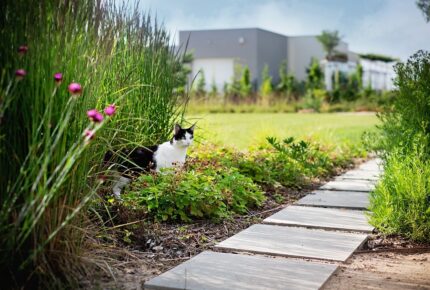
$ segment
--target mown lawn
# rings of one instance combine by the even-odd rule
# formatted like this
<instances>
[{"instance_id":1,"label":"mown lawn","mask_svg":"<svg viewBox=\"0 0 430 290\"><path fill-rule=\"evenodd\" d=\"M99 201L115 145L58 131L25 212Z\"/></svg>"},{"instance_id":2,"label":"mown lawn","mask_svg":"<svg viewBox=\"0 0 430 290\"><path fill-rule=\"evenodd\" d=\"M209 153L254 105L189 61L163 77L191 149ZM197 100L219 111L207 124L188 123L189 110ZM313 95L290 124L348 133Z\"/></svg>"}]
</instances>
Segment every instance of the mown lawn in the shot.
<instances>
[{"instance_id":1,"label":"mown lawn","mask_svg":"<svg viewBox=\"0 0 430 290\"><path fill-rule=\"evenodd\" d=\"M375 130L375 125L379 122L375 114L367 113L341 113L321 114L273 113L259 113L229 114L220 113L218 114L208 114L191 116L187 119L193 122L198 121L198 130L195 134L211 142L219 142L220 144L237 147L239 149L245 149L262 141L268 136L276 136L281 138L292 136L303 138L312 137L319 140L330 143L351 143L356 144L361 141L361 136L364 131Z\"/></svg>"}]
</instances>

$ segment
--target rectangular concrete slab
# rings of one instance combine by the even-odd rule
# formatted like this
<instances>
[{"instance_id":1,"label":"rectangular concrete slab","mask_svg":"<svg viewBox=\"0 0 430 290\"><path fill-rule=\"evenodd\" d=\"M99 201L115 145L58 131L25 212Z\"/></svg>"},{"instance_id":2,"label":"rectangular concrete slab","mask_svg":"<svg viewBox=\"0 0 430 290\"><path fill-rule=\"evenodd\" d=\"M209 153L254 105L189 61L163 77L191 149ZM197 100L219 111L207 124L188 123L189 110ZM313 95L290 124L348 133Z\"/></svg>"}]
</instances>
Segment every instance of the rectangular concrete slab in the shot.
<instances>
[{"instance_id":1,"label":"rectangular concrete slab","mask_svg":"<svg viewBox=\"0 0 430 290\"><path fill-rule=\"evenodd\" d=\"M288 206L288 207L265 219L263 223L285 225L301 226L315 228L319 228L341 230L346 230L368 232L373 232L374 227L369 224L363 211L342 209L298 206Z\"/></svg>"},{"instance_id":2,"label":"rectangular concrete slab","mask_svg":"<svg viewBox=\"0 0 430 290\"><path fill-rule=\"evenodd\" d=\"M328 190L353 191L356 191L369 192L373 190L375 186L374 183L364 181L350 180L341 180L339 181L331 181L327 183L320 187L321 189Z\"/></svg>"},{"instance_id":3,"label":"rectangular concrete slab","mask_svg":"<svg viewBox=\"0 0 430 290\"><path fill-rule=\"evenodd\" d=\"M264 254L321 259L340 261L345 261L368 237L364 234L360 234L320 230L304 228L256 224L231 237L215 246L217 248L226 249L236 251L244 251Z\"/></svg>"},{"instance_id":4,"label":"rectangular concrete slab","mask_svg":"<svg viewBox=\"0 0 430 290\"><path fill-rule=\"evenodd\" d=\"M340 191L333 191L324 190L320 191L315 191L309 194L295 203L301 205L325 207L338 208L361 209L367 209L369 205L369 200L368 193L364 192Z\"/></svg>"},{"instance_id":5,"label":"rectangular concrete slab","mask_svg":"<svg viewBox=\"0 0 430 290\"><path fill-rule=\"evenodd\" d=\"M377 161L371 160L373 161L369 161L362 164L358 167L361 170L377 171L381 171L383 167L381 161Z\"/></svg>"},{"instance_id":6,"label":"rectangular concrete slab","mask_svg":"<svg viewBox=\"0 0 430 290\"><path fill-rule=\"evenodd\" d=\"M339 176L347 176L364 177L368 177L379 178L382 173L382 171L370 171L366 170L354 169L355 170L350 170Z\"/></svg>"},{"instance_id":7,"label":"rectangular concrete slab","mask_svg":"<svg viewBox=\"0 0 430 290\"><path fill-rule=\"evenodd\" d=\"M362 175L346 173L342 175L340 175L335 179L340 180L366 180L376 182L381 178L378 176L366 175Z\"/></svg>"},{"instance_id":8,"label":"rectangular concrete slab","mask_svg":"<svg viewBox=\"0 0 430 290\"><path fill-rule=\"evenodd\" d=\"M378 182L378 180L376 179L371 180L373 179L354 178L345 178L341 176L339 176L335 178L334 181L344 181L342 182L349 181L356 182L365 184L366 186L367 184L376 185Z\"/></svg>"},{"instance_id":9,"label":"rectangular concrete slab","mask_svg":"<svg viewBox=\"0 0 430 290\"><path fill-rule=\"evenodd\" d=\"M242 290L257 290L270 289L277 290L292 289L307 290L320 289L323 285L336 269L336 265L328 264L324 264L280 258L273 258L258 256L252 256L211 252L207 251L200 254L188 261L153 279L145 283L145 289L168 289L223 290L227 289Z\"/></svg>"}]
</instances>

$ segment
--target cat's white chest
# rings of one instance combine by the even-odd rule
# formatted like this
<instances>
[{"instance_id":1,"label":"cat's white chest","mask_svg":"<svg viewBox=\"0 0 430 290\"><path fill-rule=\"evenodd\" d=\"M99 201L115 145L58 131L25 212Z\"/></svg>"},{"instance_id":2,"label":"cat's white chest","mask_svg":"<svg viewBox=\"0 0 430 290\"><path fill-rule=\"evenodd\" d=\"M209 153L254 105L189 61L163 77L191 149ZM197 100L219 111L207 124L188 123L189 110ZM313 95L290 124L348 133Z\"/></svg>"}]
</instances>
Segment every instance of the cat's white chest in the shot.
<instances>
[{"instance_id":1,"label":"cat's white chest","mask_svg":"<svg viewBox=\"0 0 430 290\"><path fill-rule=\"evenodd\" d=\"M158 171L162 168L170 168L176 166L182 166L185 162L186 157L187 149L186 147L180 147L174 146L169 142L165 142L159 146L157 151L154 156L154 160L156 161L156 170Z\"/></svg>"}]
</instances>

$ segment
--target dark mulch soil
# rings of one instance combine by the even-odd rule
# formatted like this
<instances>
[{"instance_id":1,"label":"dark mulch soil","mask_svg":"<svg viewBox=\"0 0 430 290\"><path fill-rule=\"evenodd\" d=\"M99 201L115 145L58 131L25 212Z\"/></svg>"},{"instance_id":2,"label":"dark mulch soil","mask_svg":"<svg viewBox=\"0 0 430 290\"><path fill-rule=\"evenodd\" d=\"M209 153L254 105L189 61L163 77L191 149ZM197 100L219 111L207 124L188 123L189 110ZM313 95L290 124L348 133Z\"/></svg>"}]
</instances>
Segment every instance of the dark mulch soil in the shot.
<instances>
[{"instance_id":1,"label":"dark mulch soil","mask_svg":"<svg viewBox=\"0 0 430 290\"><path fill-rule=\"evenodd\" d=\"M430 241L424 242L416 242L404 237L397 235L385 235L377 233L376 234L370 235L368 240L364 247L358 252L381 252L385 251L402 252L419 252L423 250L430 251Z\"/></svg>"}]
</instances>

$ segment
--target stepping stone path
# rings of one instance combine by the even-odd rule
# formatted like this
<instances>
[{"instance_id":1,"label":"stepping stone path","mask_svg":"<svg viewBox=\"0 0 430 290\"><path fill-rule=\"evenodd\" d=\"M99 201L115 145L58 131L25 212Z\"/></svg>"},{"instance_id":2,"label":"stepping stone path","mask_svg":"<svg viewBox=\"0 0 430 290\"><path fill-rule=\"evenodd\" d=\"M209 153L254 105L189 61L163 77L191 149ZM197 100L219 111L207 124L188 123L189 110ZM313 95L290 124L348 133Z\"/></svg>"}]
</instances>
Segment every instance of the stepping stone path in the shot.
<instances>
[{"instance_id":1,"label":"stepping stone path","mask_svg":"<svg viewBox=\"0 0 430 290\"><path fill-rule=\"evenodd\" d=\"M367 223L365 211L369 204L368 194L374 187L381 173L381 160L373 159L342 175L301 199L294 205L289 206L267 218L263 222L252 226L216 245L214 251L205 251L182 264L145 283L145 289L248 289L320 289L337 268L338 264L347 260L367 239L367 233L373 232L373 227ZM227 249L230 253L216 252Z\"/></svg>"},{"instance_id":2,"label":"stepping stone path","mask_svg":"<svg viewBox=\"0 0 430 290\"><path fill-rule=\"evenodd\" d=\"M265 219L263 222L269 224L297 226L326 229L341 230L364 232L372 233L373 227L368 224L367 219L363 211L357 210L352 210L333 208L322 208L316 207L296 206L292 205Z\"/></svg>"}]
</instances>

